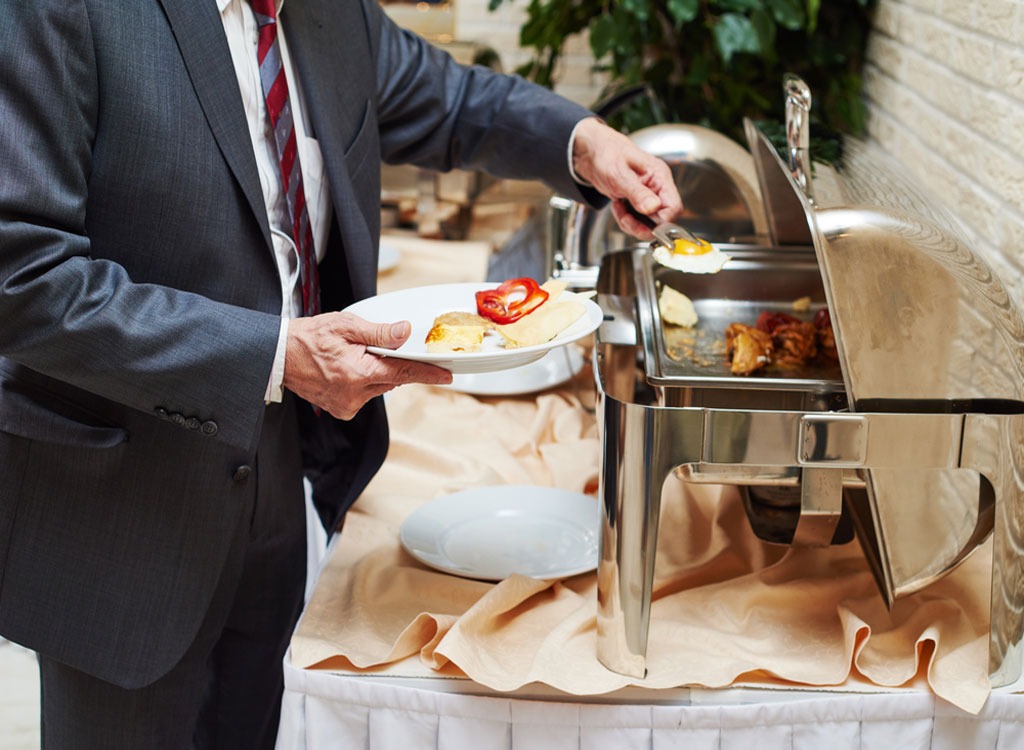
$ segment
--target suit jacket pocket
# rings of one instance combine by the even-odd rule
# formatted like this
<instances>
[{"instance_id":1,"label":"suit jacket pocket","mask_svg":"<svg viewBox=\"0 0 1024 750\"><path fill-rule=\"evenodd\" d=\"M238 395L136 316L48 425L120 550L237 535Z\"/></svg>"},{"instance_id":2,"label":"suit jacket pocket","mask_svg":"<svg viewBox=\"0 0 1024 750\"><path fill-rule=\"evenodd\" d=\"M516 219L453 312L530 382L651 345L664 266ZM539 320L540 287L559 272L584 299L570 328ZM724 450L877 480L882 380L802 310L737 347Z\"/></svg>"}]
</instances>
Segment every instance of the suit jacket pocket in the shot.
<instances>
[{"instance_id":1,"label":"suit jacket pocket","mask_svg":"<svg viewBox=\"0 0 1024 750\"><path fill-rule=\"evenodd\" d=\"M20 389L10 381L0 382L0 432L37 441L76 447L110 448L125 442L128 436L127 431L119 427L94 423L99 421L64 404L45 405L42 400Z\"/></svg>"}]
</instances>

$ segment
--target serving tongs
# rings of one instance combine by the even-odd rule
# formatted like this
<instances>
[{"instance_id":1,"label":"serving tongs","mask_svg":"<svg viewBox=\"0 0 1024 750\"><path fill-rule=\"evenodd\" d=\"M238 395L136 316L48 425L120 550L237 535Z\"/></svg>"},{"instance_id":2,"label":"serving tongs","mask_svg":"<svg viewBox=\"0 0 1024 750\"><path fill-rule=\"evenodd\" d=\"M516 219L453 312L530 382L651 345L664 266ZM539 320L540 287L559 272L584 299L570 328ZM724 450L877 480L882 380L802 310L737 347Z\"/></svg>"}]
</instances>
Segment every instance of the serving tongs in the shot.
<instances>
[{"instance_id":1,"label":"serving tongs","mask_svg":"<svg viewBox=\"0 0 1024 750\"><path fill-rule=\"evenodd\" d=\"M702 247L706 250L710 249L711 243L698 237L684 227L671 222L659 222L639 211L626 200L625 205L630 214L651 231L657 241L662 244L669 250L675 252L680 252L678 242L685 243L695 248Z\"/></svg>"}]
</instances>

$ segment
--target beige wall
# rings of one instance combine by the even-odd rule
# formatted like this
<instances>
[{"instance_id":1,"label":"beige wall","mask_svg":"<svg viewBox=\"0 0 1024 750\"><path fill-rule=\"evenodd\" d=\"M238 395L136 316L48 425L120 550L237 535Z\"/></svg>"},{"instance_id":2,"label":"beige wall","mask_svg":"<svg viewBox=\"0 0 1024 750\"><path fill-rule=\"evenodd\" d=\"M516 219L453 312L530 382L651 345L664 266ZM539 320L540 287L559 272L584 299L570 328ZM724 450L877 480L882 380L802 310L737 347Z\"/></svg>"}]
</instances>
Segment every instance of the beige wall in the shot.
<instances>
[{"instance_id":1,"label":"beige wall","mask_svg":"<svg viewBox=\"0 0 1024 750\"><path fill-rule=\"evenodd\" d=\"M990 263L1020 306L1024 306L1024 0L878 0L875 31L870 41L864 89L870 112L869 137L878 142L921 188L945 204L962 223L974 248ZM487 11L487 0L455 0L455 28L458 38L486 42L499 52L508 71L530 57L518 45L519 28L525 17L526 0L507 0L495 14ZM601 90L601 79L590 72L591 60L585 40L575 40L561 67L558 91L581 103L592 104Z\"/></svg>"},{"instance_id":2,"label":"beige wall","mask_svg":"<svg viewBox=\"0 0 1024 750\"><path fill-rule=\"evenodd\" d=\"M865 79L865 93L870 109L869 134L920 184L940 199L965 225L975 247L992 266L1019 305L1024 305L1024 0L879 0L875 31L870 41Z\"/></svg>"}]
</instances>

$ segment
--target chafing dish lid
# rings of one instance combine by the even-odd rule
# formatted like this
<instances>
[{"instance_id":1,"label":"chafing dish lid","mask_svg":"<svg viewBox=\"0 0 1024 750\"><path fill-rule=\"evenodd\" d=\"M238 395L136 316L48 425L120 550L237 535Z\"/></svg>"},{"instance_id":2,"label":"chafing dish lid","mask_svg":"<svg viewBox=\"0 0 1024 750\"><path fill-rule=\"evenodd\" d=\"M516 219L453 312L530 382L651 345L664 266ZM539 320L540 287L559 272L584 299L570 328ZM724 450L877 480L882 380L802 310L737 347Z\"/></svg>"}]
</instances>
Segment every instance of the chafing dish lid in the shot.
<instances>
[{"instance_id":1,"label":"chafing dish lid","mask_svg":"<svg viewBox=\"0 0 1024 750\"><path fill-rule=\"evenodd\" d=\"M804 191L764 134L749 121L744 124L762 188L773 191L765 200L772 224L806 227L818 259L847 393L854 408L880 400L1024 400L1024 319L1002 283L973 251L953 217L895 170L879 147L852 138L845 141L841 168L814 162L810 190Z\"/></svg>"}]
</instances>

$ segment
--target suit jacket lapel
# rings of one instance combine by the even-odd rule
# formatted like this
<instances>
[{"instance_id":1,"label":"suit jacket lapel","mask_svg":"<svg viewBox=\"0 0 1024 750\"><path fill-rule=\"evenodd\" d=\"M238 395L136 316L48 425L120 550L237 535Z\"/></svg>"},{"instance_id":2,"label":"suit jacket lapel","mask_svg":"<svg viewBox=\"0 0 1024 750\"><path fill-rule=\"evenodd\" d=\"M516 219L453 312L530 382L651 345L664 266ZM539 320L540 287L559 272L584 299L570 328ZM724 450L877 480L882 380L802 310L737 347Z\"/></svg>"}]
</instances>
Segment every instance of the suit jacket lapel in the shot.
<instances>
[{"instance_id":1,"label":"suit jacket lapel","mask_svg":"<svg viewBox=\"0 0 1024 750\"><path fill-rule=\"evenodd\" d=\"M350 249L373 242L374 231L360 211L344 156L348 138L355 136L361 124L367 100L374 90L375 71L369 49L359 46L363 36L356 34L346 36L346 44L339 43L339 29L364 27L362 5L358 0L327 3L316 0L286 0L282 12L282 25L288 40L290 54L298 71L305 94L306 112L313 126L313 136L319 140L343 244ZM372 252L347 252L346 257L351 284L357 293L367 294L374 288L376 277L376 255Z\"/></svg>"},{"instance_id":2,"label":"suit jacket lapel","mask_svg":"<svg viewBox=\"0 0 1024 750\"><path fill-rule=\"evenodd\" d=\"M248 134L248 126L221 20L215 3L184 0L160 0L170 24L194 88L212 132L227 163L241 187L269 245L271 236L256 164Z\"/></svg>"}]
</instances>

